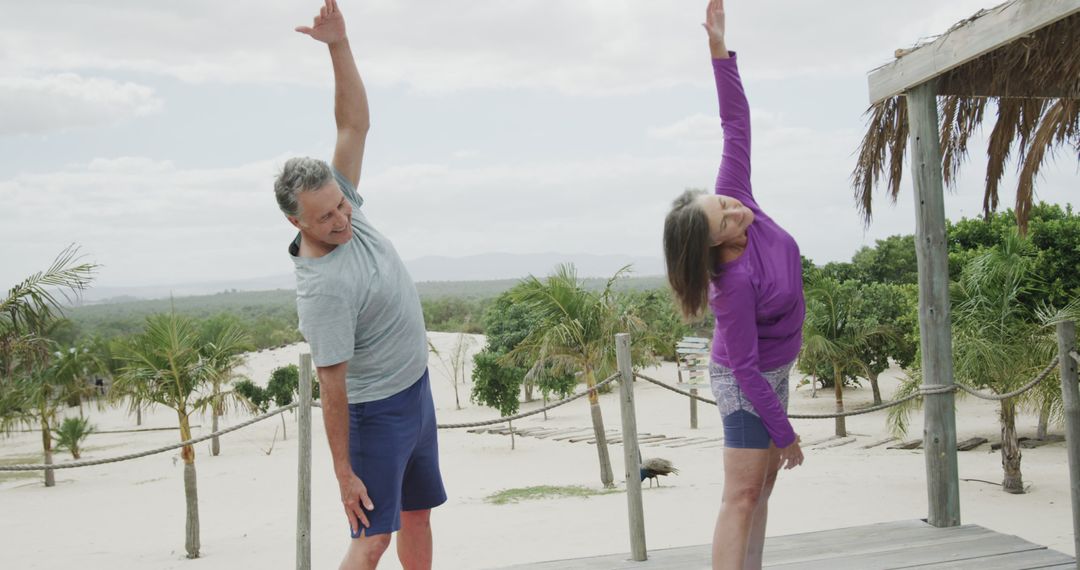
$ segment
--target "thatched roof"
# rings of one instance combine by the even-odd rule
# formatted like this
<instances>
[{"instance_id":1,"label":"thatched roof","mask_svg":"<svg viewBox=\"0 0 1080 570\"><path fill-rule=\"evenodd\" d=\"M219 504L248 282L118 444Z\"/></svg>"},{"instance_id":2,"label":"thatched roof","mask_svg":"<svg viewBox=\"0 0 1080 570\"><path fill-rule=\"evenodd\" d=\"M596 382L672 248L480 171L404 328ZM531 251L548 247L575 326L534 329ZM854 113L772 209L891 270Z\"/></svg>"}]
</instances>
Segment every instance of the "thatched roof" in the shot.
<instances>
[{"instance_id":1,"label":"thatched roof","mask_svg":"<svg viewBox=\"0 0 1080 570\"><path fill-rule=\"evenodd\" d=\"M984 215L989 216L999 205L999 185L1008 162L1015 156L1019 171L1015 208L1021 229L1025 228L1032 204L1035 182L1041 166L1061 147L1066 147L1072 158L1080 159L1080 13L1076 13L943 73L938 79L938 98L943 174L946 185L952 185L968 152L968 142L973 133L982 126L986 113L995 114L987 148L988 162L983 208ZM872 189L885 178L888 196L896 202L909 138L906 101L902 94L882 100L869 108L867 130L858 153L858 163L853 173L856 201L868 224L872 214ZM989 14L1004 9L1018 0L988 10L984 10L951 28L945 36ZM897 51L897 58L903 58L920 47Z\"/></svg>"}]
</instances>

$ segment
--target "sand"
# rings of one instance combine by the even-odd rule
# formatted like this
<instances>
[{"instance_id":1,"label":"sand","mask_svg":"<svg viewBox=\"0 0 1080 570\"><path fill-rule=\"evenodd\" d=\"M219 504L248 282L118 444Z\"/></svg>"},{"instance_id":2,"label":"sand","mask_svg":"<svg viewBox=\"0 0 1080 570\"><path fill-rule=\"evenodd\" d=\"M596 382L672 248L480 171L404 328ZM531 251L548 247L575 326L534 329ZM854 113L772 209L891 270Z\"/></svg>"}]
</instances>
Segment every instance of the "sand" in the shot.
<instances>
[{"instance_id":1,"label":"sand","mask_svg":"<svg viewBox=\"0 0 1080 570\"><path fill-rule=\"evenodd\" d=\"M293 567L296 511L297 433L294 413L285 414L286 439L282 439L282 422L277 417L223 437L221 456L211 457L209 441L196 446L202 559L186 560L183 546L185 513L181 463L177 451L105 466L56 471L57 487L44 488L39 475L25 478L0 477L0 569L190 569L283 568ZM440 436L443 475L451 499L433 513L436 569L472 569L629 551L625 493L542 499L502 505L491 504L485 499L500 490L538 485L578 485L601 490L594 445L519 436L512 451L509 436L442 430ZM805 466L782 473L770 505L769 536L926 517L927 508L923 452L861 447L888 435L883 411L847 420L854 443L820 450L807 445ZM1029 493L1015 496L980 481L961 481L962 520L1073 554L1066 451L1062 442L1023 451L1022 470ZM722 488L721 448L696 445L675 448L643 445L643 455L671 459L681 472L643 493L649 549L709 543ZM312 546L314 568L336 568L349 539L318 410L314 411ZM720 437L717 411L702 403L699 430L690 430L687 399L641 381L635 386L639 431L676 437ZM447 370L434 355L431 361L432 385L441 424L489 419L498 413L468 401L469 384L459 386L463 409L455 410L453 386ZM91 435L84 458L93 459L142 450L177 441L177 430ZM994 441L999 437L996 404L968 398L958 402L958 438L981 436ZM986 446L959 454L960 478L1001 481L1000 454ZM539 415L515 423L515 427L589 428L587 401L581 400L550 412L546 421ZM245 372L262 383L273 368L297 361L304 344L251 354ZM30 456L40 450L40 434L18 433L0 440L0 462ZM824 413L833 409L831 390L812 397L807 386L796 389L793 375L791 412ZM133 429L136 421L124 409L86 410L99 430ZM806 443L831 436L833 420L796 420L795 427ZM142 427L175 427L176 414L164 407L146 411ZM619 429L618 401L614 393L601 396L606 428ZM848 405L864 404L872 399L869 386L844 392ZM622 447L610 446L617 487L622 488ZM677 372L670 363L644 372L661 380L674 381ZM434 345L448 353L458 335L430 333ZM896 388L900 372L892 369L881 378L886 399ZM1018 420L1020 435L1034 435L1036 417L1025 413ZM912 416L911 438L921 434L921 411ZM196 419L196 435L209 433L209 417ZM390 549L380 568L401 568ZM242 422L248 415L233 411L221 425ZM522 405L525 411L542 405L536 402ZM473 352L484 344L479 336Z\"/></svg>"}]
</instances>

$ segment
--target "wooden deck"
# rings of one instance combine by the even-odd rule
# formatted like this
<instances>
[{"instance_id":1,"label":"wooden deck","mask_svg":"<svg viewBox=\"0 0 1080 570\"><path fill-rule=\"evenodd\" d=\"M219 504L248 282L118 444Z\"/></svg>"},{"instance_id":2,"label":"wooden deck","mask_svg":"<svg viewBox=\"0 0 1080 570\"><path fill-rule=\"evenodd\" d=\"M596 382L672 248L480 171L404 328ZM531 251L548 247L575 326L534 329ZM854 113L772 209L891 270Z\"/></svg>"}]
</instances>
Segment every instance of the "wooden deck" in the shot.
<instances>
[{"instance_id":1,"label":"wooden deck","mask_svg":"<svg viewBox=\"0 0 1080 570\"><path fill-rule=\"evenodd\" d=\"M1000 534L976 525L947 528L935 528L921 521L904 521L768 538L765 545L764 567L785 570L900 569L935 569L1020 570L1027 569L1078 570L1074 558L1013 536ZM598 570L637 569L694 570L710 568L710 545L651 550L646 562L632 562L627 554L622 554L512 566L516 570Z\"/></svg>"}]
</instances>

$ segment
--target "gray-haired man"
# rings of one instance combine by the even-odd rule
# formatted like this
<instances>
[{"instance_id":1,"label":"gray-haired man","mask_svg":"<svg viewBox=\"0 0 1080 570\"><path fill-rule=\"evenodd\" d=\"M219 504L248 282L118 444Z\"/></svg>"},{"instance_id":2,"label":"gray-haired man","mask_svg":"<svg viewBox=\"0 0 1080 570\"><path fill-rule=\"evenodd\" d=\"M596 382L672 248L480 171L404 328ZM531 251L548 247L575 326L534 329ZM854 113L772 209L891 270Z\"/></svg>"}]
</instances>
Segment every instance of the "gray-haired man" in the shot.
<instances>
[{"instance_id":1,"label":"gray-haired man","mask_svg":"<svg viewBox=\"0 0 1080 570\"><path fill-rule=\"evenodd\" d=\"M374 569L389 543L390 533L398 532L397 553L405 569L430 569L432 556L430 509L446 501L439 468L434 410L427 371L427 345L423 316L416 290L392 244L374 229L360 210L363 200L356 192L369 122L366 93L349 46L344 21L335 0L326 0L312 26L296 30L328 45L334 70L337 140L331 166L311 158L290 158L274 185L279 206L300 233L288 248L295 265L300 328L310 346L321 385L324 420L334 468L353 538L341 569Z\"/></svg>"}]
</instances>

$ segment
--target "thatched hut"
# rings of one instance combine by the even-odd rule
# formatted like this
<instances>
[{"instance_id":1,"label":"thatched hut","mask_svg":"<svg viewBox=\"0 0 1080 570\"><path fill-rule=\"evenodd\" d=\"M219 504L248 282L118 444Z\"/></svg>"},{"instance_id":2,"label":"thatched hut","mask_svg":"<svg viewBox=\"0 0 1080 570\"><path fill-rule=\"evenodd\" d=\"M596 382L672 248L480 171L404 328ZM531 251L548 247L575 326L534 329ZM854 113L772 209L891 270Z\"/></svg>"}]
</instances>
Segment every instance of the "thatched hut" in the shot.
<instances>
[{"instance_id":1,"label":"thatched hut","mask_svg":"<svg viewBox=\"0 0 1080 570\"><path fill-rule=\"evenodd\" d=\"M952 355L943 187L952 183L967 153L970 136L996 108L996 117L989 139L984 211L988 214L998 207L1000 182L1007 163L1015 157L1021 169L1015 207L1021 229L1026 227L1039 168L1054 151L1063 147L1075 158L1080 152L1080 0L1014 0L978 13L931 40L908 49L896 50L896 60L869 73L870 119L853 178L857 203L869 222L874 187L884 180L889 195L896 201L905 155L910 155L916 208L916 245L919 271L920 331L926 393L924 436L930 523L936 526L960 525ZM1069 461L1073 474L1074 532L1080 552L1080 460L1079 441L1069 442ZM1080 425L1069 426L1068 432L1080 431Z\"/></svg>"},{"instance_id":2,"label":"thatched hut","mask_svg":"<svg viewBox=\"0 0 1080 570\"><path fill-rule=\"evenodd\" d=\"M994 114L988 144L983 213L988 217L999 206L1000 184L1007 164L1015 158L1020 169L1014 209L1021 229L1026 228L1039 169L1054 152L1064 147L1075 157L1080 156L1080 13L1075 12L1074 2L1015 0L982 11L955 25L936 39L896 52L896 61L872 72L870 116L853 175L857 204L868 222L872 214L872 190L884 179L890 199L897 199L909 137L907 98L896 90L911 86L905 78L921 79L924 68L936 82L943 178L946 185L952 185L966 156L971 135L984 125L988 113Z\"/></svg>"}]
</instances>

